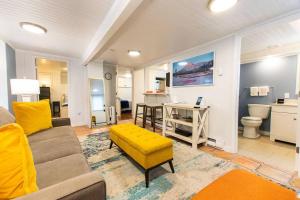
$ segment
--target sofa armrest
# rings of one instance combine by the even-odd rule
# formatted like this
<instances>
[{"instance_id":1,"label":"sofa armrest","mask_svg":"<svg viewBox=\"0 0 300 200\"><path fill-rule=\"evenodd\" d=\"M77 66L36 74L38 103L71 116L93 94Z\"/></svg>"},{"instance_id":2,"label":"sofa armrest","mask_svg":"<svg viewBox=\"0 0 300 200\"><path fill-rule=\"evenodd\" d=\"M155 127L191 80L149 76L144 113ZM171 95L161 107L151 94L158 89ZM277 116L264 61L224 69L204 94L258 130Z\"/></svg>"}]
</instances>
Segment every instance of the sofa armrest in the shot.
<instances>
[{"instance_id":1,"label":"sofa armrest","mask_svg":"<svg viewBox=\"0 0 300 200\"><path fill-rule=\"evenodd\" d=\"M104 180L101 176L98 171L94 171L64 181L48 187L42 189L36 192L18 198L15 200L34 200L38 199L49 200L58 200L56 199L65 200L106 200L106 185Z\"/></svg>"},{"instance_id":2,"label":"sofa armrest","mask_svg":"<svg viewBox=\"0 0 300 200\"><path fill-rule=\"evenodd\" d=\"M52 118L52 123L53 127L65 126L69 126L71 125L70 118Z\"/></svg>"}]
</instances>

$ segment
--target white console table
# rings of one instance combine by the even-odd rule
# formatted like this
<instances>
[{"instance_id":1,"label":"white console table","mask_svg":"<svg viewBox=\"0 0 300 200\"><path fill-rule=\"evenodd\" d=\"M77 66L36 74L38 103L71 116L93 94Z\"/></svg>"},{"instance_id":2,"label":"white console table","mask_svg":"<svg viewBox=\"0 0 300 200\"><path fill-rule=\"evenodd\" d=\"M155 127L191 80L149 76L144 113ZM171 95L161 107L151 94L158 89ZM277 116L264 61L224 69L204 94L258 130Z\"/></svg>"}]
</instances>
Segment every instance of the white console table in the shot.
<instances>
[{"instance_id":1,"label":"white console table","mask_svg":"<svg viewBox=\"0 0 300 200\"><path fill-rule=\"evenodd\" d=\"M203 143L206 145L207 141L208 129L208 116L209 106L203 106L199 108L194 108L194 105L186 104L182 104L168 103L164 105L163 120L163 136L171 136L192 144L192 149L197 149L197 145ZM175 132L177 123L185 126L192 127L192 135L188 137ZM179 109L180 110L192 111L192 120L188 121L184 119L177 119L172 116L178 114Z\"/></svg>"}]
</instances>

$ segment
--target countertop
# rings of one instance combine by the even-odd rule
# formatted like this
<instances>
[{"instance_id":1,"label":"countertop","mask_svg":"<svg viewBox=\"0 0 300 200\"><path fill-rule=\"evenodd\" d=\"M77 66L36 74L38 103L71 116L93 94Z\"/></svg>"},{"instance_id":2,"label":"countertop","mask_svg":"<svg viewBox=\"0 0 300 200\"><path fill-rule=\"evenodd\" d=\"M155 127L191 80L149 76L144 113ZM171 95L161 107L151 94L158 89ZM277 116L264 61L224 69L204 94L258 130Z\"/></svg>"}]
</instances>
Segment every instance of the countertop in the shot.
<instances>
[{"instance_id":1,"label":"countertop","mask_svg":"<svg viewBox=\"0 0 300 200\"><path fill-rule=\"evenodd\" d=\"M298 100L296 99L286 99L284 104L273 103L272 106L286 106L297 107L298 105Z\"/></svg>"}]
</instances>

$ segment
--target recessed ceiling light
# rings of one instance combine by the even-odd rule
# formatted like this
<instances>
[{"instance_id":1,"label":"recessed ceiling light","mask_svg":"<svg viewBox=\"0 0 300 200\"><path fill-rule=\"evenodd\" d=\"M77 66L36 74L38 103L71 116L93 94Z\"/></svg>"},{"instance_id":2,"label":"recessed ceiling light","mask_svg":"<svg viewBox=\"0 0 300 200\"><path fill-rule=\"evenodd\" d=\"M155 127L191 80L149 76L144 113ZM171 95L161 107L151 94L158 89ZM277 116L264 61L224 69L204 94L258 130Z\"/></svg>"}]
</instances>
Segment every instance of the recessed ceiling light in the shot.
<instances>
[{"instance_id":1,"label":"recessed ceiling light","mask_svg":"<svg viewBox=\"0 0 300 200\"><path fill-rule=\"evenodd\" d=\"M210 0L208 6L211 11L216 13L225 11L226 10L227 10L232 7L236 4L238 0Z\"/></svg>"},{"instance_id":2,"label":"recessed ceiling light","mask_svg":"<svg viewBox=\"0 0 300 200\"><path fill-rule=\"evenodd\" d=\"M137 57L141 55L141 52L137 50L129 50L128 53L129 56L133 57Z\"/></svg>"},{"instance_id":3,"label":"recessed ceiling light","mask_svg":"<svg viewBox=\"0 0 300 200\"><path fill-rule=\"evenodd\" d=\"M20 25L21 28L29 32L37 34L45 34L47 31L47 29L37 24L32 23L28 22L21 22Z\"/></svg>"}]
</instances>

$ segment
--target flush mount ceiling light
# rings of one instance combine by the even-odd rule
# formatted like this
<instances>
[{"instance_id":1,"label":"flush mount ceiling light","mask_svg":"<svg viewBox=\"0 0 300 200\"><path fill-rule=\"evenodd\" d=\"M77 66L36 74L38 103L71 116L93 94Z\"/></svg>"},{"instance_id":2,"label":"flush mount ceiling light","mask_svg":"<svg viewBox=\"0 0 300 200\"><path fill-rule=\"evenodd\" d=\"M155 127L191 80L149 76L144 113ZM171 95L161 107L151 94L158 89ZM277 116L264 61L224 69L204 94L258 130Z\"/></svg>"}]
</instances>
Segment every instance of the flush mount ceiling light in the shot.
<instances>
[{"instance_id":1,"label":"flush mount ceiling light","mask_svg":"<svg viewBox=\"0 0 300 200\"><path fill-rule=\"evenodd\" d=\"M227 10L232 7L236 4L238 0L210 0L208 6L211 11L215 13L222 12L226 10Z\"/></svg>"},{"instance_id":2,"label":"flush mount ceiling light","mask_svg":"<svg viewBox=\"0 0 300 200\"><path fill-rule=\"evenodd\" d=\"M137 57L141 55L141 52L137 50L128 50L128 55L132 57Z\"/></svg>"},{"instance_id":3,"label":"flush mount ceiling light","mask_svg":"<svg viewBox=\"0 0 300 200\"><path fill-rule=\"evenodd\" d=\"M28 22L21 22L20 25L21 28L29 32L37 34L45 34L47 31L47 29L37 24L32 23Z\"/></svg>"}]
</instances>

